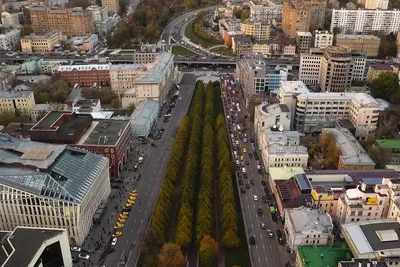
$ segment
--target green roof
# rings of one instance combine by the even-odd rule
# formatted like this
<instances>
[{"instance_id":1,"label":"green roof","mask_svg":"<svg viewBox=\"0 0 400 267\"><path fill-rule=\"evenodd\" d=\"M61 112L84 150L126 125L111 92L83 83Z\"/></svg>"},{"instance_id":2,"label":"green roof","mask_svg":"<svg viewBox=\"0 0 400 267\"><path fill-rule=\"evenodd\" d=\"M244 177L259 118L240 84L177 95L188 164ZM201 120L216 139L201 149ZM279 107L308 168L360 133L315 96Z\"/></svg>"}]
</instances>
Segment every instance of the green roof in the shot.
<instances>
[{"instance_id":1,"label":"green roof","mask_svg":"<svg viewBox=\"0 0 400 267\"><path fill-rule=\"evenodd\" d=\"M400 140L394 139L377 139L375 140L375 144L376 144L383 148L392 149L400 149Z\"/></svg>"},{"instance_id":2,"label":"green roof","mask_svg":"<svg viewBox=\"0 0 400 267\"><path fill-rule=\"evenodd\" d=\"M336 246L320 245L321 246L313 245L308 246L298 246L297 249L301 259L303 260L303 267L336 267L340 261L352 260L352 255L350 249L346 246L334 247Z\"/></svg>"}]
</instances>

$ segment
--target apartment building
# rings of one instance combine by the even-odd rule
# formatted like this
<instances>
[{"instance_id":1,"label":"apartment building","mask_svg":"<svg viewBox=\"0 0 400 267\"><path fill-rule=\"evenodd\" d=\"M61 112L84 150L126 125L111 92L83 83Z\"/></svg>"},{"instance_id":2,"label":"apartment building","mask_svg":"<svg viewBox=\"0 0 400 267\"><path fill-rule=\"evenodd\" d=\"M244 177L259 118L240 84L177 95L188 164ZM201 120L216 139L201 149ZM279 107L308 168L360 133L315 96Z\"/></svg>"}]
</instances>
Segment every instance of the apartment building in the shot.
<instances>
[{"instance_id":1,"label":"apartment building","mask_svg":"<svg viewBox=\"0 0 400 267\"><path fill-rule=\"evenodd\" d=\"M279 144L273 144L264 149L263 147L262 152L262 158L266 168L275 167L299 167L306 168L307 166L309 155L306 147L302 146L286 146Z\"/></svg>"},{"instance_id":2,"label":"apartment building","mask_svg":"<svg viewBox=\"0 0 400 267\"><path fill-rule=\"evenodd\" d=\"M218 21L219 31L219 32L222 38L224 38L228 32L239 32L240 30L241 24L241 20L239 19L221 19Z\"/></svg>"},{"instance_id":3,"label":"apartment building","mask_svg":"<svg viewBox=\"0 0 400 267\"><path fill-rule=\"evenodd\" d=\"M336 46L343 46L349 48L349 49L359 51L365 53L367 57L376 57L378 56L379 48L381 40L380 38L373 35L359 35L343 34L339 34L337 35L336 36Z\"/></svg>"},{"instance_id":4,"label":"apartment building","mask_svg":"<svg viewBox=\"0 0 400 267\"><path fill-rule=\"evenodd\" d=\"M160 54L159 52L136 52L135 50L133 57L133 64L146 64L153 63Z\"/></svg>"},{"instance_id":5,"label":"apartment building","mask_svg":"<svg viewBox=\"0 0 400 267\"><path fill-rule=\"evenodd\" d=\"M309 31L310 25L311 15L310 13L311 11L309 7L305 2L301 1L295 1L287 0L283 2L282 28L283 32L287 34L291 38L295 38L298 31L302 31L305 32Z\"/></svg>"},{"instance_id":6,"label":"apartment building","mask_svg":"<svg viewBox=\"0 0 400 267\"><path fill-rule=\"evenodd\" d=\"M388 10L374 9L376 10L362 9L350 10L342 9L338 10L334 9L332 11L331 27L330 30L332 33L334 28L339 28L341 34L371 34L374 32L380 32L384 34L397 33L400 23L400 10Z\"/></svg>"},{"instance_id":7,"label":"apartment building","mask_svg":"<svg viewBox=\"0 0 400 267\"><path fill-rule=\"evenodd\" d=\"M165 100L175 78L174 56L168 52L162 52L152 64L142 65L112 65L110 70L111 88L116 92L123 95L121 100L123 108L127 107L133 102L136 106L140 102L150 99L162 102Z\"/></svg>"},{"instance_id":8,"label":"apartment building","mask_svg":"<svg viewBox=\"0 0 400 267\"><path fill-rule=\"evenodd\" d=\"M93 217L100 204L106 202L110 192L110 183L108 159L85 150L68 147L64 145L53 145L40 143L19 139L4 135L0 135L0 149L2 154L7 156L0 159L1 163L6 168L0 168L0 190L2 197L0 204L0 228L7 231L11 231L18 226L53 228L61 228L66 230L71 244L82 245L93 224Z\"/></svg>"},{"instance_id":9,"label":"apartment building","mask_svg":"<svg viewBox=\"0 0 400 267\"><path fill-rule=\"evenodd\" d=\"M278 3L273 2L275 1L268 0L260 1L256 0L258 1L251 1L248 3L250 7L250 17L251 19L262 20L271 20L275 19L280 20L282 19L282 4L277 1Z\"/></svg>"},{"instance_id":10,"label":"apartment building","mask_svg":"<svg viewBox=\"0 0 400 267\"><path fill-rule=\"evenodd\" d=\"M391 72L397 74L399 71L399 67L394 65L388 64L379 64L381 63L378 64L370 65L367 73L366 79L368 82L372 82L374 79L378 78L380 74L388 72Z\"/></svg>"},{"instance_id":11,"label":"apartment building","mask_svg":"<svg viewBox=\"0 0 400 267\"><path fill-rule=\"evenodd\" d=\"M374 145L378 147L386 150L389 152L386 159L385 159L387 164L400 165L400 140L394 139L376 139Z\"/></svg>"},{"instance_id":12,"label":"apartment building","mask_svg":"<svg viewBox=\"0 0 400 267\"><path fill-rule=\"evenodd\" d=\"M108 9L108 11L114 13L118 13L120 11L119 0L101 0L102 7L104 7Z\"/></svg>"},{"instance_id":13,"label":"apartment building","mask_svg":"<svg viewBox=\"0 0 400 267\"><path fill-rule=\"evenodd\" d=\"M335 140L336 145L340 151L339 153L338 170L347 170L370 169L374 169L376 164L374 162L360 144L355 138L350 131L341 127L336 128L324 128L322 131L322 135L331 134Z\"/></svg>"},{"instance_id":14,"label":"apartment building","mask_svg":"<svg viewBox=\"0 0 400 267\"><path fill-rule=\"evenodd\" d=\"M308 53L311 47L312 43L312 34L309 32L297 32L296 39L297 53Z\"/></svg>"},{"instance_id":15,"label":"apartment building","mask_svg":"<svg viewBox=\"0 0 400 267\"><path fill-rule=\"evenodd\" d=\"M254 118L254 122L255 132L258 140L264 139L264 132L270 130L274 127L273 130L282 132L290 130L290 120L291 118L290 111L287 105L283 104L271 104L263 103L255 107Z\"/></svg>"},{"instance_id":16,"label":"apartment building","mask_svg":"<svg viewBox=\"0 0 400 267\"><path fill-rule=\"evenodd\" d=\"M241 22L240 27L240 31L245 35L252 36L256 41L267 40L269 39L270 35L270 21L266 20L256 20L248 19L243 22Z\"/></svg>"},{"instance_id":17,"label":"apartment building","mask_svg":"<svg viewBox=\"0 0 400 267\"><path fill-rule=\"evenodd\" d=\"M297 251L297 247L303 245L325 245L332 244L334 236L333 235L333 224L332 219L329 214L322 213L317 209L311 209L304 207L298 207L300 208L286 209L285 212L285 219L284 228L288 249L292 252Z\"/></svg>"},{"instance_id":18,"label":"apartment building","mask_svg":"<svg viewBox=\"0 0 400 267\"><path fill-rule=\"evenodd\" d=\"M36 105L33 91L29 88L24 85L17 85L13 90L9 91L0 91L0 112L5 111L15 112L18 110L21 114L25 115L29 115L31 110Z\"/></svg>"},{"instance_id":19,"label":"apartment building","mask_svg":"<svg viewBox=\"0 0 400 267\"><path fill-rule=\"evenodd\" d=\"M362 81L364 77L364 73L366 62L366 58L364 54L359 52L353 51L345 47L335 47L337 46L323 49L317 48L311 48L309 53L302 53L300 59L300 64L299 79L308 85L319 86L323 92L345 92L351 85L351 81Z\"/></svg>"},{"instance_id":20,"label":"apartment building","mask_svg":"<svg viewBox=\"0 0 400 267\"><path fill-rule=\"evenodd\" d=\"M20 37L20 30L18 29L11 28L5 27L1 27L0 30L0 50L6 50L4 51L10 50L15 51L18 46L19 41Z\"/></svg>"},{"instance_id":21,"label":"apartment building","mask_svg":"<svg viewBox=\"0 0 400 267\"><path fill-rule=\"evenodd\" d=\"M28 8L31 20L31 24L34 34L45 34L50 29L61 31L64 36L65 34L68 38L76 36L82 36L91 35L94 31L94 24L92 20L92 15L91 11L85 10L79 7L73 8L47 8L39 6L32 6Z\"/></svg>"},{"instance_id":22,"label":"apartment building","mask_svg":"<svg viewBox=\"0 0 400 267\"><path fill-rule=\"evenodd\" d=\"M94 63L93 64L72 62L73 63L60 64L58 67L58 73L61 78L68 82L69 86L73 86L76 84L89 87L96 86L109 86L111 82L110 79L110 72L111 64L109 63L102 64Z\"/></svg>"},{"instance_id":23,"label":"apartment building","mask_svg":"<svg viewBox=\"0 0 400 267\"><path fill-rule=\"evenodd\" d=\"M54 30L41 35L37 35L33 34L25 36L20 39L21 47L22 52L26 53L37 52L49 52L54 51L55 47L60 45L61 43L61 32L57 31Z\"/></svg>"},{"instance_id":24,"label":"apartment building","mask_svg":"<svg viewBox=\"0 0 400 267\"><path fill-rule=\"evenodd\" d=\"M322 31L316 30L314 33L314 47L320 48L323 49L333 45L333 34L328 31Z\"/></svg>"},{"instance_id":25,"label":"apartment building","mask_svg":"<svg viewBox=\"0 0 400 267\"><path fill-rule=\"evenodd\" d=\"M251 37L249 36L244 36L241 32L237 34L236 33L232 35L231 40L232 38L232 49L233 53L237 54L238 56L243 55L250 54L252 51L252 44Z\"/></svg>"},{"instance_id":26,"label":"apartment building","mask_svg":"<svg viewBox=\"0 0 400 267\"><path fill-rule=\"evenodd\" d=\"M389 4L389 0L357 0L357 4L361 5L362 6L366 9L380 9L384 10L388 9Z\"/></svg>"},{"instance_id":27,"label":"apartment building","mask_svg":"<svg viewBox=\"0 0 400 267\"><path fill-rule=\"evenodd\" d=\"M310 11L310 28L306 31L310 30L311 31L318 29L324 28L325 16L327 1L321 0L309 0L307 3L309 7Z\"/></svg>"}]
</instances>

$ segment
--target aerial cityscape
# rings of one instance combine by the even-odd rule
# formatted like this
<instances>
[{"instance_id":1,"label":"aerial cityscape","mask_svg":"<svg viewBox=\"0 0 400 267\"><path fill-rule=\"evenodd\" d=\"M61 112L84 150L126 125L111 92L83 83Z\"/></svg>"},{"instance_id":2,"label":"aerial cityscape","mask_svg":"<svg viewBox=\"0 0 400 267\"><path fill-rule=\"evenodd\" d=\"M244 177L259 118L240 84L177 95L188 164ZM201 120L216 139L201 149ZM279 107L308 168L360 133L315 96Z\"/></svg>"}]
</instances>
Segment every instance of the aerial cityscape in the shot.
<instances>
[{"instance_id":1,"label":"aerial cityscape","mask_svg":"<svg viewBox=\"0 0 400 267\"><path fill-rule=\"evenodd\" d=\"M0 0L0 267L360 267L400 267L400 2L396 0L146 0Z\"/></svg>"}]
</instances>

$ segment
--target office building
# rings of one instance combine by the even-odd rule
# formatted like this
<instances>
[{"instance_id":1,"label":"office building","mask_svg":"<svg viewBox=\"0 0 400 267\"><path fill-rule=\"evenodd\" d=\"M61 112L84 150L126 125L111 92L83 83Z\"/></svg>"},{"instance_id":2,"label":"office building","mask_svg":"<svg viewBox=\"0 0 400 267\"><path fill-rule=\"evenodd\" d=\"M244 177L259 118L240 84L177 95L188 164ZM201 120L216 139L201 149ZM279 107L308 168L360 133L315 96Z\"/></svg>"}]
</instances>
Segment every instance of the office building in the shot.
<instances>
[{"instance_id":1,"label":"office building","mask_svg":"<svg viewBox=\"0 0 400 267\"><path fill-rule=\"evenodd\" d=\"M1 27L0 30L0 50L6 50L4 51L10 50L15 51L18 46L19 41L20 37L20 30L18 29L5 27Z\"/></svg>"},{"instance_id":2,"label":"office building","mask_svg":"<svg viewBox=\"0 0 400 267\"><path fill-rule=\"evenodd\" d=\"M101 0L102 7L104 7L108 9L108 11L114 13L118 13L120 11L119 0Z\"/></svg>"},{"instance_id":3,"label":"office building","mask_svg":"<svg viewBox=\"0 0 400 267\"><path fill-rule=\"evenodd\" d=\"M339 10L333 9L332 13L331 26L330 31L333 32L333 29L337 27L341 34L371 34L374 32L379 32L383 34L397 33L400 23L400 10L385 10L377 9L373 10L363 9L350 10L342 9Z\"/></svg>"},{"instance_id":4,"label":"office building","mask_svg":"<svg viewBox=\"0 0 400 267\"><path fill-rule=\"evenodd\" d=\"M41 35L37 35L33 34L25 36L20 39L21 47L22 52L26 53L39 52L49 52L54 51L55 47L57 47L61 45L61 32L57 31L51 31Z\"/></svg>"},{"instance_id":5,"label":"office building","mask_svg":"<svg viewBox=\"0 0 400 267\"><path fill-rule=\"evenodd\" d=\"M381 9L383 10L388 9L389 4L389 0L357 0L357 4L361 5L362 6L366 9Z\"/></svg>"},{"instance_id":6,"label":"office building","mask_svg":"<svg viewBox=\"0 0 400 267\"><path fill-rule=\"evenodd\" d=\"M103 36L111 32L115 25L115 19L119 17L117 16L118 17L108 15L108 9L105 7L92 6L94 5L87 7L87 11L91 12L92 18L96 31L98 34Z\"/></svg>"},{"instance_id":7,"label":"office building","mask_svg":"<svg viewBox=\"0 0 400 267\"><path fill-rule=\"evenodd\" d=\"M331 246L332 244L325 245L311 244L305 244L297 247L296 260L295 267L310 267L333 266L337 267L340 261L348 261L352 259L350 250L346 245L340 246ZM355 266L358 267L365 267L363 266Z\"/></svg>"},{"instance_id":8,"label":"office building","mask_svg":"<svg viewBox=\"0 0 400 267\"><path fill-rule=\"evenodd\" d=\"M348 223L341 226L343 235L355 259L370 259L377 263L382 261L387 263L389 267L398 266L400 263L400 242L399 238L400 234L399 227L400 225L397 219L383 219L375 220L371 219L367 221L353 222ZM374 266L374 262L371 266Z\"/></svg>"},{"instance_id":9,"label":"office building","mask_svg":"<svg viewBox=\"0 0 400 267\"><path fill-rule=\"evenodd\" d=\"M47 143L68 144L74 147L94 152L108 158L110 167L111 176L118 177L126 164L128 155L133 150L132 135L132 130L130 126L130 122L126 120L94 120L90 114L79 114L67 112L53 111L45 116L36 124L31 128L30 132L31 140L41 142Z\"/></svg>"},{"instance_id":10,"label":"office building","mask_svg":"<svg viewBox=\"0 0 400 267\"><path fill-rule=\"evenodd\" d=\"M112 65L110 69L111 86L112 90L121 96L122 107L128 107L132 102L136 105L140 102L150 98L151 99L163 102L171 86L174 78L174 56L168 52L164 52L157 56L154 62L146 65L136 64Z\"/></svg>"},{"instance_id":11,"label":"office building","mask_svg":"<svg viewBox=\"0 0 400 267\"><path fill-rule=\"evenodd\" d=\"M297 31L301 31L305 32L309 31L310 27L311 11L309 7L305 2L301 1L295 1L287 0L283 2L282 28L283 32L291 38L296 38Z\"/></svg>"},{"instance_id":12,"label":"office building","mask_svg":"<svg viewBox=\"0 0 400 267\"><path fill-rule=\"evenodd\" d=\"M0 238L2 241L0 245L3 251L2 256L0 259L0 266L4 267L27 266L71 266L73 265L67 232L65 229L54 229L27 227L17 227L11 231L0 231Z\"/></svg>"},{"instance_id":13,"label":"office building","mask_svg":"<svg viewBox=\"0 0 400 267\"><path fill-rule=\"evenodd\" d=\"M9 91L4 90L0 91L0 112L7 111L15 113L16 111L20 112L23 116L29 115L31 110L35 105L35 100L33 91L28 87L24 85L19 85Z\"/></svg>"},{"instance_id":14,"label":"office building","mask_svg":"<svg viewBox=\"0 0 400 267\"><path fill-rule=\"evenodd\" d=\"M352 170L363 169L375 169L375 164L374 162L355 138L352 133L345 129L339 127L337 128L324 128L321 135L328 134L332 135L339 150L339 158L337 170L348 169Z\"/></svg>"},{"instance_id":15,"label":"office building","mask_svg":"<svg viewBox=\"0 0 400 267\"><path fill-rule=\"evenodd\" d=\"M385 159L387 164L400 165L400 140L392 139L376 139L374 145L382 149L387 150L388 154L386 159Z\"/></svg>"},{"instance_id":16,"label":"office building","mask_svg":"<svg viewBox=\"0 0 400 267\"><path fill-rule=\"evenodd\" d=\"M378 56L379 48L381 40L380 38L373 35L361 35L341 34L337 34L336 37L336 46L343 46L348 48L352 50L363 52L368 57L376 57Z\"/></svg>"},{"instance_id":17,"label":"office building","mask_svg":"<svg viewBox=\"0 0 400 267\"><path fill-rule=\"evenodd\" d=\"M296 39L297 53L308 53L311 47L312 43L312 34L309 32L297 32Z\"/></svg>"},{"instance_id":18,"label":"office building","mask_svg":"<svg viewBox=\"0 0 400 267\"><path fill-rule=\"evenodd\" d=\"M297 251L298 246L305 245L331 245L333 242L333 224L330 215L321 213L318 209L311 209L304 207L298 207L300 208L288 209L285 210L285 218L284 229L286 236L287 245L291 252Z\"/></svg>"},{"instance_id":19,"label":"office building","mask_svg":"<svg viewBox=\"0 0 400 267\"><path fill-rule=\"evenodd\" d=\"M58 73L61 78L68 82L71 87L77 84L81 86L93 87L104 86L109 86L111 82L110 77L110 72L111 64L109 63L102 64L98 63L71 62L71 63L60 64L58 67Z\"/></svg>"},{"instance_id":20,"label":"office building","mask_svg":"<svg viewBox=\"0 0 400 267\"><path fill-rule=\"evenodd\" d=\"M384 73L389 72L393 73L398 74L399 71L399 67L395 65L387 64L374 64L369 66L367 74L366 79L368 82L372 82L374 79L378 78L380 74Z\"/></svg>"},{"instance_id":21,"label":"office building","mask_svg":"<svg viewBox=\"0 0 400 267\"><path fill-rule=\"evenodd\" d=\"M0 190L2 194L2 200L0 204L0 229L11 231L18 226L23 226L53 228L61 228L66 230L71 244L82 245L93 224L93 217L101 202L106 202L110 192L110 184L108 159L85 150L68 147L64 145L52 145L24 140L2 135L0 139L1 164L0 173Z\"/></svg>"},{"instance_id":22,"label":"office building","mask_svg":"<svg viewBox=\"0 0 400 267\"><path fill-rule=\"evenodd\" d=\"M328 31L322 31L316 30L314 33L314 47L320 48L323 49L333 45L333 34Z\"/></svg>"},{"instance_id":23,"label":"office building","mask_svg":"<svg viewBox=\"0 0 400 267\"><path fill-rule=\"evenodd\" d=\"M8 26L20 27L21 26L19 22L19 13L15 13L3 12L1 14L1 21L3 25Z\"/></svg>"},{"instance_id":24,"label":"office building","mask_svg":"<svg viewBox=\"0 0 400 267\"><path fill-rule=\"evenodd\" d=\"M94 24L92 21L92 14L89 10L84 10L80 7L72 8L73 9L67 8L47 8L39 6L30 6L29 9L31 24L34 34L44 34L49 31L49 29L61 31L62 35L68 36L68 38L76 36L82 36L91 35L94 31Z\"/></svg>"},{"instance_id":25,"label":"office building","mask_svg":"<svg viewBox=\"0 0 400 267\"><path fill-rule=\"evenodd\" d=\"M268 40L270 36L270 21L266 20L256 20L248 19L240 23L240 31L245 35L253 37L255 41Z\"/></svg>"},{"instance_id":26,"label":"office building","mask_svg":"<svg viewBox=\"0 0 400 267\"><path fill-rule=\"evenodd\" d=\"M273 144L266 148L262 148L262 158L266 168L275 167L299 167L306 168L307 166L309 155L306 147L302 146L286 146L279 144Z\"/></svg>"},{"instance_id":27,"label":"office building","mask_svg":"<svg viewBox=\"0 0 400 267\"><path fill-rule=\"evenodd\" d=\"M262 20L271 20L276 19L281 20L282 18L282 5L283 4L278 1L268 0L264 0L266 1L251 1L249 2L250 10L250 17L251 19Z\"/></svg>"},{"instance_id":28,"label":"office building","mask_svg":"<svg viewBox=\"0 0 400 267\"><path fill-rule=\"evenodd\" d=\"M363 53L352 51L345 47L329 47L324 49L316 48L312 48L309 53L302 53L300 59L300 64L299 79L308 85L319 86L323 92L345 92L351 85L351 81L362 81L364 78L364 73L366 62L366 58Z\"/></svg>"}]
</instances>

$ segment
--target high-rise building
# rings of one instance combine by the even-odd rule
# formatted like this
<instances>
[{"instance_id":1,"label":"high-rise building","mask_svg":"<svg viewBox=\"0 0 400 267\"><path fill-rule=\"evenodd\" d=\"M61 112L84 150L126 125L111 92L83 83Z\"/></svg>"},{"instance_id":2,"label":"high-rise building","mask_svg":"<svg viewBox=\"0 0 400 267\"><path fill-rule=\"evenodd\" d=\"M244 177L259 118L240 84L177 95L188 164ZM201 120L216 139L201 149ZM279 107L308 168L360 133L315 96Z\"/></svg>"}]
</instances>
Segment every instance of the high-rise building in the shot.
<instances>
[{"instance_id":1,"label":"high-rise building","mask_svg":"<svg viewBox=\"0 0 400 267\"><path fill-rule=\"evenodd\" d=\"M357 4L361 5L362 6L366 9L381 9L383 10L388 9L389 1L390 0L357 0Z\"/></svg>"},{"instance_id":2,"label":"high-rise building","mask_svg":"<svg viewBox=\"0 0 400 267\"><path fill-rule=\"evenodd\" d=\"M101 0L102 6L107 8L109 12L118 13L120 9L119 2L119 0Z\"/></svg>"},{"instance_id":3,"label":"high-rise building","mask_svg":"<svg viewBox=\"0 0 400 267\"><path fill-rule=\"evenodd\" d=\"M282 19L282 4L280 3L274 3L274 1L273 0L269 0L263 1L254 0L249 2L250 10L250 17L251 19L264 20Z\"/></svg>"},{"instance_id":4,"label":"high-rise building","mask_svg":"<svg viewBox=\"0 0 400 267\"><path fill-rule=\"evenodd\" d=\"M240 29L245 35L252 36L256 41L267 40L269 39L270 35L270 21L266 20L254 20L248 19L242 22L241 21Z\"/></svg>"},{"instance_id":5,"label":"high-rise building","mask_svg":"<svg viewBox=\"0 0 400 267\"><path fill-rule=\"evenodd\" d=\"M309 52L310 49L312 44L312 34L309 32L297 32L296 39L297 53L305 53Z\"/></svg>"},{"instance_id":6,"label":"high-rise building","mask_svg":"<svg viewBox=\"0 0 400 267\"><path fill-rule=\"evenodd\" d=\"M383 10L379 9L371 10L363 9L351 10L341 9L339 10L333 9L332 13L331 26L330 30L332 33L334 28L339 28L339 33L346 34L371 34L376 31L386 34L394 33L398 31L400 24L400 10Z\"/></svg>"},{"instance_id":7,"label":"high-rise building","mask_svg":"<svg viewBox=\"0 0 400 267\"><path fill-rule=\"evenodd\" d=\"M296 38L297 31L301 31L305 32L309 31L310 25L311 14L310 13L311 11L306 3L302 1L296 1L286 0L283 4L282 27L283 32L287 34L291 38Z\"/></svg>"},{"instance_id":8,"label":"high-rise building","mask_svg":"<svg viewBox=\"0 0 400 267\"><path fill-rule=\"evenodd\" d=\"M322 31L316 30L314 34L314 47L317 47L322 49L327 47L332 46L333 42L333 34L328 31Z\"/></svg>"},{"instance_id":9,"label":"high-rise building","mask_svg":"<svg viewBox=\"0 0 400 267\"><path fill-rule=\"evenodd\" d=\"M310 11L310 27L308 30L312 32L313 31L317 29L320 29L324 27L325 16L327 1L323 0L308 0L306 3L308 4Z\"/></svg>"},{"instance_id":10,"label":"high-rise building","mask_svg":"<svg viewBox=\"0 0 400 267\"><path fill-rule=\"evenodd\" d=\"M29 8L29 10L33 32L36 34L43 34L49 31L49 29L61 31L63 35L66 35L67 37L82 36L91 35L94 31L94 24L92 21L92 13L79 7L70 9L64 8L60 9L40 7L41 6L33 6Z\"/></svg>"},{"instance_id":11,"label":"high-rise building","mask_svg":"<svg viewBox=\"0 0 400 267\"><path fill-rule=\"evenodd\" d=\"M329 47L324 49L315 48L311 48L309 53L302 53L300 59L300 64L299 79L308 85L318 85L322 91L333 92L345 92L350 86L352 81L358 81L363 80L366 61L366 58L364 54L359 52L353 51L345 47Z\"/></svg>"},{"instance_id":12,"label":"high-rise building","mask_svg":"<svg viewBox=\"0 0 400 267\"><path fill-rule=\"evenodd\" d=\"M338 46L342 46L347 47L352 50L359 51L365 53L367 57L376 57L378 56L379 48L381 40L379 37L372 35L353 35L341 34L337 34L336 37L336 45Z\"/></svg>"}]
</instances>

